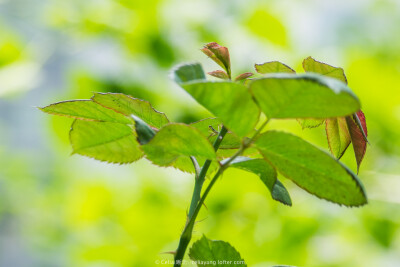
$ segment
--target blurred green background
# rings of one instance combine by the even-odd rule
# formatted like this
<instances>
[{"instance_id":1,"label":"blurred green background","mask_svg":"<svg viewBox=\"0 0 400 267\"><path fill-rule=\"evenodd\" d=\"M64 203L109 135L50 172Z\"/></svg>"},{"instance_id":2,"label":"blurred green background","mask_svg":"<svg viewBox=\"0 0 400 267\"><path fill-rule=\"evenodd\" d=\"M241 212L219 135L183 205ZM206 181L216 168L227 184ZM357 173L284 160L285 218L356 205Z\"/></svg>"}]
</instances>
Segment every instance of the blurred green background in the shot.
<instances>
[{"instance_id":1,"label":"blurred green background","mask_svg":"<svg viewBox=\"0 0 400 267\"><path fill-rule=\"evenodd\" d=\"M290 208L272 201L267 190L256 176L237 170L228 170L213 189L199 218L205 220L195 226L194 241L204 233L210 238L225 240L235 246L250 266L271 266L275 264L302 266L367 266L391 267L400 266L400 4L397 0L320 1L316 0L293 1L285 0L255 1L233 0L146 0L0 0L0 267L83 266L87 267L154 266L157 259L172 259L170 255L159 253L174 250L184 225L193 185L193 177L172 169L154 167L144 160L127 166L109 165L79 156L70 156L68 136L71 119L54 118L38 111L35 107L67 99L89 98L93 92L121 92L150 101L157 109L165 112L173 122L192 122L210 115L169 79L169 71L177 62L200 61L208 72L218 68L199 51L204 43L215 41L230 48L234 74L252 70L254 63L279 60L300 71L302 59L309 56L345 69L350 86L361 99L368 126L370 144L359 175L368 192L369 204L362 208L344 208L313 197L297 188L288 180L282 179L291 193L294 205ZM327 149L324 127L303 131L295 120L272 121L271 127L281 127ZM356 165L350 147L343 161L355 171Z\"/></svg>"}]
</instances>

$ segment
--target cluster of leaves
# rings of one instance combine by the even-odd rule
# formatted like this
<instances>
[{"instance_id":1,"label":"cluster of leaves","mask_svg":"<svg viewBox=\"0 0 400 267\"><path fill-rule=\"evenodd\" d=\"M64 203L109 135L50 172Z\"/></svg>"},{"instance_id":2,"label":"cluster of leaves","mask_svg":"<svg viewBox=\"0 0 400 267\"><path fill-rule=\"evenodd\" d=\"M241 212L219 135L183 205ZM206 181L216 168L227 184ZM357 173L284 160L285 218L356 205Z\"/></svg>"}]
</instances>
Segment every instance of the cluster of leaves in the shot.
<instances>
[{"instance_id":1,"label":"cluster of leaves","mask_svg":"<svg viewBox=\"0 0 400 267\"><path fill-rule=\"evenodd\" d=\"M188 125L170 122L165 114L154 109L148 102L119 93L95 93L91 99L66 101L57 103L41 108L45 112L56 115L71 117L75 119L70 132L70 139L74 153L113 163L131 163L143 157L160 166L171 166L186 172L195 173L197 179L202 166L209 175L218 169L230 167L237 168L256 174L270 191L272 198L286 205L292 204L288 191L278 179L278 173L291 180L301 188L318 197L344 206L360 206L367 203L366 193L361 182L353 172L337 160L342 156L352 141L357 162L359 168L366 150L367 134L365 118L360 108L359 100L347 85L347 80L342 69L319 62L309 57L304 60L303 66L306 73L298 74L288 66L276 61L254 65L258 76L252 79L253 73L247 72L239 75L232 81L232 77L229 50L215 43L209 43L201 50L223 69L207 73L221 81L208 81L201 65L197 63L177 66L173 72L174 80L200 104L209 110L215 117L202 120ZM266 123L258 129L261 111L268 118L267 122L272 119L297 119L303 127L316 127L325 123L329 146L333 156L294 135L280 131L272 131L260 132ZM194 245L189 255L196 259L204 259L204 253L199 252L205 248L225 248L204 238ZM221 128L229 129L224 137L219 135ZM224 139L217 141L217 136ZM209 253L215 256L219 253Z\"/></svg>"}]
</instances>

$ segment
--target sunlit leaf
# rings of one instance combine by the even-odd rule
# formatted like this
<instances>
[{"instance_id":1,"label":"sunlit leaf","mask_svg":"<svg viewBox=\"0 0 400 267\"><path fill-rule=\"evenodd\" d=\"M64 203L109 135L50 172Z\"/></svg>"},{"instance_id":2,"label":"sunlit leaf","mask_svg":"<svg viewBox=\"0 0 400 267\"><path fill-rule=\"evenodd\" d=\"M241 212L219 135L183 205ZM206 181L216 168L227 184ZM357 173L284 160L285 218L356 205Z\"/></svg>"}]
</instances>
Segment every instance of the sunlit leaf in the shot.
<instances>
[{"instance_id":1,"label":"sunlit leaf","mask_svg":"<svg viewBox=\"0 0 400 267\"><path fill-rule=\"evenodd\" d=\"M143 154L139 146L132 128L124 124L109 122L97 122L91 121L75 120L70 131L70 139L74 154L78 154L90 157L101 161L105 161L111 163L119 163L121 164L133 162L141 158Z\"/></svg>"},{"instance_id":2,"label":"sunlit leaf","mask_svg":"<svg viewBox=\"0 0 400 267\"><path fill-rule=\"evenodd\" d=\"M39 109L49 114L69 117L81 120L93 121L104 122L116 122L126 124L132 123L130 119L123 115L112 110L106 108L90 100L73 100L69 101L65 101L52 104Z\"/></svg>"},{"instance_id":3,"label":"sunlit leaf","mask_svg":"<svg viewBox=\"0 0 400 267\"><path fill-rule=\"evenodd\" d=\"M266 160L272 164L281 174L290 179L303 189L316 196L338 204L342 204L348 206L360 206L367 203L366 195L363 187L357 176L346 167L328 154L296 136L287 133L275 131L268 131L260 136L256 141L255 145L264 156Z\"/></svg>"},{"instance_id":4,"label":"sunlit leaf","mask_svg":"<svg viewBox=\"0 0 400 267\"><path fill-rule=\"evenodd\" d=\"M206 73L214 77L226 80L230 78L229 77L228 74L224 71L220 70L216 70L217 71L215 71L210 72Z\"/></svg>"},{"instance_id":5,"label":"sunlit leaf","mask_svg":"<svg viewBox=\"0 0 400 267\"><path fill-rule=\"evenodd\" d=\"M314 128L318 127L324 123L325 121L325 119L297 119L302 128L302 129L309 128Z\"/></svg>"},{"instance_id":6,"label":"sunlit leaf","mask_svg":"<svg viewBox=\"0 0 400 267\"><path fill-rule=\"evenodd\" d=\"M280 62L276 61L270 61L272 62L268 62L260 64L255 64L255 68L257 72L261 74L274 73L295 73L295 71L293 69L286 65Z\"/></svg>"},{"instance_id":7,"label":"sunlit leaf","mask_svg":"<svg viewBox=\"0 0 400 267\"><path fill-rule=\"evenodd\" d=\"M129 116L133 115L138 117L151 126L156 128L160 128L169 122L165 114L154 109L149 102L140 99L134 98L124 94L118 93L95 93L92 98L92 100L102 106L115 111L124 115Z\"/></svg>"},{"instance_id":8,"label":"sunlit leaf","mask_svg":"<svg viewBox=\"0 0 400 267\"><path fill-rule=\"evenodd\" d=\"M203 237L195 242L192 246L189 252L189 256L192 260L197 262L197 266L203 266L207 267L218 266L240 266L244 267L248 265L244 261L241 257L239 252L232 246L228 243L223 241L210 240L203 235ZM220 263L217 265L212 262L219 262L225 261L225 263Z\"/></svg>"},{"instance_id":9,"label":"sunlit leaf","mask_svg":"<svg viewBox=\"0 0 400 267\"><path fill-rule=\"evenodd\" d=\"M340 118L335 118L327 119L325 123L326 123L326 131L328 142L329 148L331 152L336 158L340 159L343 155L351 142L351 137L347 125L346 118L342 117L338 117Z\"/></svg>"},{"instance_id":10,"label":"sunlit leaf","mask_svg":"<svg viewBox=\"0 0 400 267\"><path fill-rule=\"evenodd\" d=\"M303 69L307 72L312 72L316 73L333 78L340 80L345 83L347 84L347 79L342 68L332 66L322 62L317 61L313 58L311 57L307 57L303 62Z\"/></svg>"},{"instance_id":11,"label":"sunlit leaf","mask_svg":"<svg viewBox=\"0 0 400 267\"><path fill-rule=\"evenodd\" d=\"M364 114L362 111L358 111L354 116L350 117L350 116L346 117L346 120L349 131L353 145L355 155L357 164L357 173L359 170L359 168L366 152L367 144L367 142L366 137L368 133L367 130L366 122ZM361 125L361 128L358 124L357 126L356 120L358 118ZM364 136L363 134L364 131ZM365 139L364 137L365 134Z\"/></svg>"},{"instance_id":12,"label":"sunlit leaf","mask_svg":"<svg viewBox=\"0 0 400 267\"><path fill-rule=\"evenodd\" d=\"M286 205L292 206L292 204L290 196L288 192L281 182L277 178L277 173L274 167L273 167L263 159L253 159L245 157L238 157L232 162L230 166L236 168L248 171L253 173L259 176L262 181L269 190L273 199L278 201Z\"/></svg>"},{"instance_id":13,"label":"sunlit leaf","mask_svg":"<svg viewBox=\"0 0 400 267\"><path fill-rule=\"evenodd\" d=\"M169 166L180 157L191 157L189 156L202 157L208 159L216 159L216 155L213 147L209 141L195 128L182 124L169 124L160 129L160 130L148 144L142 146L147 158L155 164L162 166Z\"/></svg>"},{"instance_id":14,"label":"sunlit leaf","mask_svg":"<svg viewBox=\"0 0 400 267\"><path fill-rule=\"evenodd\" d=\"M308 73L300 75L279 73L280 74L270 74L264 78L255 80L250 83L250 88L263 112L270 118L326 118L344 116L354 113L360 109L360 104L358 99L350 89L344 83L332 78L325 77L321 75Z\"/></svg>"},{"instance_id":15,"label":"sunlit leaf","mask_svg":"<svg viewBox=\"0 0 400 267\"><path fill-rule=\"evenodd\" d=\"M229 78L231 75L230 57L229 53L228 48L221 46L218 44L214 42L205 45L201 50L201 51L209 57L215 62L223 68L227 73Z\"/></svg>"},{"instance_id":16,"label":"sunlit leaf","mask_svg":"<svg viewBox=\"0 0 400 267\"><path fill-rule=\"evenodd\" d=\"M223 122L228 129L240 136L244 136L254 129L259 117L259 110L257 106L254 102L246 87L242 84L230 82L212 82L200 81L181 84L181 85L195 100L206 108Z\"/></svg>"}]
</instances>

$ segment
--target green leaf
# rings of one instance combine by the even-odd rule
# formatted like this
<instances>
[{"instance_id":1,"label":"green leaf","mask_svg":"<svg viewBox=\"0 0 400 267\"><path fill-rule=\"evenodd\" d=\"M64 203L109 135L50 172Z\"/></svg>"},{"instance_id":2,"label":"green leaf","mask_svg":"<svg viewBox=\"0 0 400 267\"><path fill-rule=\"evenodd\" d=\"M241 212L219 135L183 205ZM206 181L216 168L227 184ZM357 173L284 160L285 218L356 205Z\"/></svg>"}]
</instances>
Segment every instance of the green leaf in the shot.
<instances>
[{"instance_id":1,"label":"green leaf","mask_svg":"<svg viewBox=\"0 0 400 267\"><path fill-rule=\"evenodd\" d=\"M203 234L203 237L195 242L192 246L189 252L189 256L192 260L197 262L197 266L213 267L216 266L242 266L244 267L248 265L244 261L241 257L239 252L232 246L228 243L223 241L209 240Z\"/></svg>"},{"instance_id":2,"label":"green leaf","mask_svg":"<svg viewBox=\"0 0 400 267\"><path fill-rule=\"evenodd\" d=\"M324 123L325 121L325 119L297 119L302 128L302 129L309 128L314 128L318 127Z\"/></svg>"},{"instance_id":3,"label":"green leaf","mask_svg":"<svg viewBox=\"0 0 400 267\"><path fill-rule=\"evenodd\" d=\"M137 136L137 141L142 145L146 144L154 137L156 133L152 128L139 118L133 115L131 116L135 122L135 129Z\"/></svg>"},{"instance_id":4,"label":"green leaf","mask_svg":"<svg viewBox=\"0 0 400 267\"><path fill-rule=\"evenodd\" d=\"M104 122L115 122L119 123L128 124L133 123L127 117L112 110L105 108L90 100L74 100L70 101L66 101L55 103L39 109L49 114L62 116L69 117L81 120L93 121Z\"/></svg>"},{"instance_id":5,"label":"green leaf","mask_svg":"<svg viewBox=\"0 0 400 267\"><path fill-rule=\"evenodd\" d=\"M207 159L216 159L216 155L213 147L209 141L196 129L187 125L181 124L169 124L160 129L160 130L148 144L142 146L147 158L155 164L162 166L171 166L179 157L188 157L192 156L199 157L203 157Z\"/></svg>"},{"instance_id":6,"label":"green leaf","mask_svg":"<svg viewBox=\"0 0 400 267\"><path fill-rule=\"evenodd\" d=\"M230 57L229 53L228 48L221 46L218 44L214 42L205 45L201 50L201 51L209 57L215 62L223 68L227 73L229 78L231 75Z\"/></svg>"},{"instance_id":7,"label":"green leaf","mask_svg":"<svg viewBox=\"0 0 400 267\"><path fill-rule=\"evenodd\" d=\"M367 144L367 129L365 117L363 111L359 111L352 116L346 117L346 120L352 142L357 164L357 174L360 166L366 152ZM358 124L357 122L358 119Z\"/></svg>"},{"instance_id":8,"label":"green leaf","mask_svg":"<svg viewBox=\"0 0 400 267\"><path fill-rule=\"evenodd\" d=\"M307 57L303 62L303 69L307 72L312 72L316 73L333 78L337 79L347 84L347 79L346 77L343 69L338 67L334 67L325 63L317 61L311 57Z\"/></svg>"},{"instance_id":9,"label":"green leaf","mask_svg":"<svg viewBox=\"0 0 400 267\"><path fill-rule=\"evenodd\" d=\"M193 63L189 64L182 64L175 67L172 72L173 74L173 78L176 83L180 84L192 81L199 80L205 80L206 78L205 74L201 65L202 64L196 63Z\"/></svg>"},{"instance_id":10,"label":"green leaf","mask_svg":"<svg viewBox=\"0 0 400 267\"><path fill-rule=\"evenodd\" d=\"M260 151L268 162L270 162L281 174L290 179L303 189L316 196L338 204L342 204L348 206L360 206L367 203L366 193L361 183L356 175L330 155L298 137L287 133L275 131L268 131L260 136L256 141L255 145Z\"/></svg>"},{"instance_id":11,"label":"green leaf","mask_svg":"<svg viewBox=\"0 0 400 267\"><path fill-rule=\"evenodd\" d=\"M358 99L350 89L344 83L334 79L311 73L299 74L300 75L278 73L280 74L270 74L264 78L255 80L250 83L250 87L262 110L268 118L327 118L345 116L354 113L360 109L360 104Z\"/></svg>"},{"instance_id":12,"label":"green leaf","mask_svg":"<svg viewBox=\"0 0 400 267\"><path fill-rule=\"evenodd\" d=\"M290 196L288 192L281 182L277 178L277 173L274 167L273 167L263 159L253 159L245 157L238 157L232 162L230 166L236 168L251 172L259 176L262 181L269 190L273 199L278 201L286 205L291 206L292 204Z\"/></svg>"},{"instance_id":13,"label":"green leaf","mask_svg":"<svg viewBox=\"0 0 400 267\"><path fill-rule=\"evenodd\" d=\"M215 71L210 72L206 73L214 77L226 80L230 78L229 77L228 74L224 71L220 70L216 70L217 71Z\"/></svg>"},{"instance_id":14,"label":"green leaf","mask_svg":"<svg viewBox=\"0 0 400 267\"><path fill-rule=\"evenodd\" d=\"M140 99L134 98L124 94L118 93L95 93L92 98L93 101L104 107L115 111L122 114L130 117L132 115L136 116L143 120L147 124L158 129L170 122L169 121L165 114L154 109L149 102Z\"/></svg>"},{"instance_id":15,"label":"green leaf","mask_svg":"<svg viewBox=\"0 0 400 267\"><path fill-rule=\"evenodd\" d=\"M73 150L73 154L78 154L90 157L101 161L105 161L111 163L119 163L121 164L133 162L141 158L143 154L137 141L136 142L136 137L131 127L123 124L110 122L99 122L75 120L70 131L70 139Z\"/></svg>"},{"instance_id":16,"label":"green leaf","mask_svg":"<svg viewBox=\"0 0 400 267\"><path fill-rule=\"evenodd\" d=\"M329 148L331 152L336 158L340 159L343 155L351 142L351 137L347 126L346 117L340 117L338 118L332 118L326 120L326 131L328 142Z\"/></svg>"},{"instance_id":17,"label":"green leaf","mask_svg":"<svg viewBox=\"0 0 400 267\"><path fill-rule=\"evenodd\" d=\"M206 108L223 122L227 128L241 137L244 136L254 129L259 117L259 110L245 86L241 84L230 82L213 82L199 81L197 82L193 82L181 84L181 85L195 100Z\"/></svg>"},{"instance_id":18,"label":"green leaf","mask_svg":"<svg viewBox=\"0 0 400 267\"><path fill-rule=\"evenodd\" d=\"M222 123L219 119L215 118L208 118L190 124L190 127L191 126L197 129L201 132L203 136L207 137L210 141L210 143L214 143L214 142L218 135L218 133L222 128L223 124ZM241 140L238 136L231 132L228 132L225 136L219 148L220 149L232 149L239 148L241 145Z\"/></svg>"},{"instance_id":19,"label":"green leaf","mask_svg":"<svg viewBox=\"0 0 400 267\"><path fill-rule=\"evenodd\" d=\"M280 62L276 61L271 61L273 62L268 62L261 64L255 64L255 68L257 72L261 74L274 73L295 73L295 71L293 69L286 65Z\"/></svg>"}]
</instances>

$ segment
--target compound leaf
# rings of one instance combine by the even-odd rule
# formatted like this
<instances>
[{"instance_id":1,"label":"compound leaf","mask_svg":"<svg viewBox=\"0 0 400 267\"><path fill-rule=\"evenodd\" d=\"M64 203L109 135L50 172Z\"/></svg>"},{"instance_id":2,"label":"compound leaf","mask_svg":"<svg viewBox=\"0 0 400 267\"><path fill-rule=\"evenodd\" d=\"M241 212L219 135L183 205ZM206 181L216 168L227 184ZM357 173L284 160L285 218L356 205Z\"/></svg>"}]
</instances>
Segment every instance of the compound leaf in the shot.
<instances>
[{"instance_id":1,"label":"compound leaf","mask_svg":"<svg viewBox=\"0 0 400 267\"><path fill-rule=\"evenodd\" d=\"M106 108L122 114L126 116L136 116L143 120L147 124L158 129L170 122L169 121L165 114L154 109L149 102L129 96L124 94L118 93L95 93L92 98L93 101Z\"/></svg>"},{"instance_id":2,"label":"compound leaf","mask_svg":"<svg viewBox=\"0 0 400 267\"><path fill-rule=\"evenodd\" d=\"M337 80L312 73L298 74L300 75L279 73L277 74L271 74L263 78L255 80L250 83L250 88L263 112L270 118L317 118L321 119L333 117L345 116L354 113L360 109L360 104L358 99L350 89L344 83Z\"/></svg>"},{"instance_id":3,"label":"compound leaf","mask_svg":"<svg viewBox=\"0 0 400 267\"><path fill-rule=\"evenodd\" d=\"M180 157L191 157L189 156L202 157L208 159L216 159L216 155L213 147L209 141L196 129L184 124L169 124L161 128L159 131L150 142L142 146L147 158L155 164L162 166L170 166Z\"/></svg>"},{"instance_id":4,"label":"compound leaf","mask_svg":"<svg viewBox=\"0 0 400 267\"><path fill-rule=\"evenodd\" d=\"M367 203L366 194L362 185L357 176L330 155L298 137L287 133L275 131L268 131L260 136L256 141L255 145L260 151L268 162L270 162L281 174L290 179L299 186L315 196L322 198L335 203L347 206L360 206Z\"/></svg>"},{"instance_id":5,"label":"compound leaf","mask_svg":"<svg viewBox=\"0 0 400 267\"><path fill-rule=\"evenodd\" d=\"M49 114L62 116L69 117L81 120L93 121L104 122L115 122L119 123L128 124L133 123L127 117L112 110L105 108L90 100L72 100L70 101L64 101L52 104L45 107L39 109Z\"/></svg>"},{"instance_id":6,"label":"compound leaf","mask_svg":"<svg viewBox=\"0 0 400 267\"><path fill-rule=\"evenodd\" d=\"M277 173L274 167L273 167L263 159L255 159L244 157L238 157L232 162L230 166L236 168L251 172L259 176L262 181L269 190L273 199L282 203L286 205L291 206L292 204L290 196L288 192L281 182L277 178Z\"/></svg>"},{"instance_id":7,"label":"compound leaf","mask_svg":"<svg viewBox=\"0 0 400 267\"><path fill-rule=\"evenodd\" d=\"M75 120L70 131L70 139L73 150L73 154L78 154L90 157L101 161L105 161L111 163L119 163L121 164L133 162L141 158L143 154L137 141L136 136L132 128L124 124L109 122L95 122L91 121Z\"/></svg>"},{"instance_id":8,"label":"compound leaf","mask_svg":"<svg viewBox=\"0 0 400 267\"><path fill-rule=\"evenodd\" d=\"M214 240L210 240L203 235L203 237L195 242L192 246L189 252L189 257L194 261L196 261L198 266L203 266L207 267L216 266L233 266L237 267L240 266L244 267L247 266L237 250L227 242Z\"/></svg>"}]
</instances>

